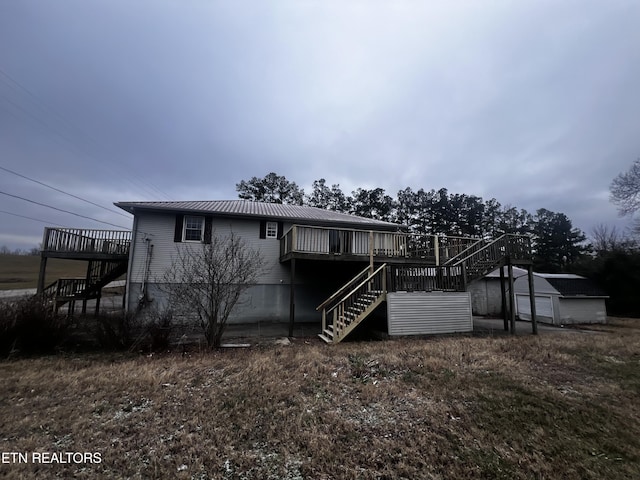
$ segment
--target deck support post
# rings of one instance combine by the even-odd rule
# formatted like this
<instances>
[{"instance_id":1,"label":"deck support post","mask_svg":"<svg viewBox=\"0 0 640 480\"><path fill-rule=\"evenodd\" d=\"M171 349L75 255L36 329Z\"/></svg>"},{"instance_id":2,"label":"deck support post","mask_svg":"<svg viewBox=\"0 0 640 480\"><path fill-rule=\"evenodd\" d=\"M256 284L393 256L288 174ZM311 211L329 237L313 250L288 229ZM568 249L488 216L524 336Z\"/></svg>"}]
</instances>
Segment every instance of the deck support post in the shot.
<instances>
[{"instance_id":1,"label":"deck support post","mask_svg":"<svg viewBox=\"0 0 640 480\"><path fill-rule=\"evenodd\" d=\"M87 270L85 280L85 285L84 287L85 293L83 296L82 303L82 307L81 314L86 317L87 305L87 301L86 292L91 282L91 273L93 264L92 260L88 261Z\"/></svg>"},{"instance_id":2,"label":"deck support post","mask_svg":"<svg viewBox=\"0 0 640 480\"><path fill-rule=\"evenodd\" d=\"M43 253L41 253L41 257L39 273L37 289L37 293L39 294L43 293L45 286L46 269L47 261L47 256Z\"/></svg>"},{"instance_id":3,"label":"deck support post","mask_svg":"<svg viewBox=\"0 0 640 480\"><path fill-rule=\"evenodd\" d=\"M510 326L511 334L516 334L516 322L515 299L514 285L513 270L513 266L509 258L508 265L509 288L510 310Z\"/></svg>"},{"instance_id":4,"label":"deck support post","mask_svg":"<svg viewBox=\"0 0 640 480\"><path fill-rule=\"evenodd\" d=\"M295 277L296 259L292 257L291 261L290 280L290 298L289 321L289 327L288 336L293 337L294 324L295 320Z\"/></svg>"},{"instance_id":5,"label":"deck support post","mask_svg":"<svg viewBox=\"0 0 640 480\"><path fill-rule=\"evenodd\" d=\"M436 266L440 266L440 260L439 243L439 239L438 235L434 235L434 246L435 258L435 262Z\"/></svg>"},{"instance_id":6,"label":"deck support post","mask_svg":"<svg viewBox=\"0 0 640 480\"><path fill-rule=\"evenodd\" d=\"M528 281L530 302L530 306L532 327L532 332L534 335L538 335L537 320L536 316L535 293L533 272L533 266L528 264Z\"/></svg>"},{"instance_id":7,"label":"deck support post","mask_svg":"<svg viewBox=\"0 0 640 480\"><path fill-rule=\"evenodd\" d=\"M507 307L506 290L505 284L506 278L505 280L504 266L500 266L500 279L501 301L501 311L504 324L504 331L509 331L509 323Z\"/></svg>"}]
</instances>

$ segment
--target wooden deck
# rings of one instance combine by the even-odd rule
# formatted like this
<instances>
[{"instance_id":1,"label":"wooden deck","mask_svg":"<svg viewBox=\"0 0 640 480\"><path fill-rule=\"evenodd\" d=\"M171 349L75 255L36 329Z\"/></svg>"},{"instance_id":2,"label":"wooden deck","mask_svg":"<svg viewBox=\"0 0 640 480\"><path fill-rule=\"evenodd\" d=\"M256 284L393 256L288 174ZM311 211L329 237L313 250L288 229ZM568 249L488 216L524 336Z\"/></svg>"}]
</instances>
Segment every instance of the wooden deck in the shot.
<instances>
[{"instance_id":1,"label":"wooden deck","mask_svg":"<svg viewBox=\"0 0 640 480\"><path fill-rule=\"evenodd\" d=\"M132 235L132 231L114 230L75 229L46 227L44 231L41 255L44 257L86 260L127 260L128 258Z\"/></svg>"},{"instance_id":2,"label":"wooden deck","mask_svg":"<svg viewBox=\"0 0 640 480\"><path fill-rule=\"evenodd\" d=\"M443 264L465 251L480 240L476 238L429 235L415 235L402 232L377 231L294 225L281 237L280 252L280 262L286 262L292 259L302 259L328 261L374 261L378 263L402 263L438 265Z\"/></svg>"}]
</instances>

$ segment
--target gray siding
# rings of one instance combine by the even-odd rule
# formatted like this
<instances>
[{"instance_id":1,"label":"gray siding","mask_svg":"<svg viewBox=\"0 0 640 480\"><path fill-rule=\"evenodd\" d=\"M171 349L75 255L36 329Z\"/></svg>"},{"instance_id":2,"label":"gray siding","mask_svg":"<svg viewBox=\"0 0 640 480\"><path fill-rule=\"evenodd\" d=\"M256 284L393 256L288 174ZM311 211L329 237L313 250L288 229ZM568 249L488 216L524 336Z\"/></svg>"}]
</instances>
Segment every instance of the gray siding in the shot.
<instances>
[{"instance_id":1,"label":"gray siding","mask_svg":"<svg viewBox=\"0 0 640 480\"><path fill-rule=\"evenodd\" d=\"M473 330L470 294L466 292L397 292L387 294L388 331L390 335L410 335L437 334L461 332L469 332Z\"/></svg>"},{"instance_id":2,"label":"gray siding","mask_svg":"<svg viewBox=\"0 0 640 480\"><path fill-rule=\"evenodd\" d=\"M581 323L606 323L606 309L605 300L600 298L559 298L559 304L560 310L559 315L560 323L564 324Z\"/></svg>"},{"instance_id":3,"label":"gray siding","mask_svg":"<svg viewBox=\"0 0 640 480\"><path fill-rule=\"evenodd\" d=\"M175 215L171 214L151 213L146 212L136 215L137 223L137 232L130 259L131 263L131 269L130 282L143 283L145 272L145 261L148 248L152 246L152 251L148 279L151 283L161 281L166 271L171 265L175 257L177 250L192 247L198 245L191 243L174 243ZM259 220L230 219L213 219L213 235L227 235L232 231L243 238L247 245L260 251L267 264L267 269L264 275L258 280L258 284L290 284L289 270L279 262L280 248L280 243L278 239L259 239ZM285 231L291 226L285 223Z\"/></svg>"}]
</instances>

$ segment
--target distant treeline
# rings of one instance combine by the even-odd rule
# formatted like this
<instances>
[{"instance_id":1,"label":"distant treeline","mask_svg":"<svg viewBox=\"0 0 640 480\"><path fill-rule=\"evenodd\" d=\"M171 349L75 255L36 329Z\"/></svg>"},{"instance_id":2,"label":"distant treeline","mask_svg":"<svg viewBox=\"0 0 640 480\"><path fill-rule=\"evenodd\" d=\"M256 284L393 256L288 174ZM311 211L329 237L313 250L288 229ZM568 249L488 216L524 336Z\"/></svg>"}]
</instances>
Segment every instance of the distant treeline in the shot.
<instances>
[{"instance_id":1,"label":"distant treeline","mask_svg":"<svg viewBox=\"0 0 640 480\"><path fill-rule=\"evenodd\" d=\"M535 271L548 273L569 272L582 274L591 278L611 296L608 302L609 313L640 316L640 252L636 240L605 226L597 226L592 233L591 242L580 229L574 228L570 219L564 214L541 208L532 213L511 205L503 205L494 198L486 200L474 195L451 193L445 188L426 190L407 187L392 197L381 188L366 189L358 188L349 195L344 193L338 184L328 185L325 179L314 180L311 193L307 193L295 183L273 172L262 178L254 177L237 183L236 188L241 199L277 203L311 206L401 224L413 233L422 234L495 238L505 233L527 235L532 239Z\"/></svg>"}]
</instances>

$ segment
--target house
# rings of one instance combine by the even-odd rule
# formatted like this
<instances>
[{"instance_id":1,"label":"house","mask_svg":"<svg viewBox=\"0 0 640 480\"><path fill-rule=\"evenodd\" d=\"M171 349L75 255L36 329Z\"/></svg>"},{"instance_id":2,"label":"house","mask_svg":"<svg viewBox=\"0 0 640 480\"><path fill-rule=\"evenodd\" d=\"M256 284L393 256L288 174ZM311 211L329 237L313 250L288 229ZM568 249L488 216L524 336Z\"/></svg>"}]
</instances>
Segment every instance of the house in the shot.
<instances>
[{"instance_id":1,"label":"house","mask_svg":"<svg viewBox=\"0 0 640 480\"><path fill-rule=\"evenodd\" d=\"M606 307L605 300L609 297L602 290L585 277L573 274L554 274L534 273L534 289L536 316L539 321L556 325L583 323L606 323ZM515 280L514 286L518 316L524 320L531 320L529 287L525 278L521 277Z\"/></svg>"},{"instance_id":2,"label":"house","mask_svg":"<svg viewBox=\"0 0 640 480\"><path fill-rule=\"evenodd\" d=\"M227 235L232 231L241 237L247 246L260 251L266 264L266 270L235 309L228 323L277 322L289 322L291 286L295 282L295 320L299 322L319 321L319 314L314 308L368 263L369 231L381 232L377 237L379 250L391 247L385 243L392 240L399 225L316 208L241 200L226 201L162 202L122 202L115 205L134 215L134 221L129 266L126 305L129 310L136 310L141 300L159 301L163 296L159 283L175 257L176 251L188 244L204 242L212 235ZM294 236L298 248L291 247ZM341 262L338 269L334 263L338 258Z\"/></svg>"},{"instance_id":3,"label":"house","mask_svg":"<svg viewBox=\"0 0 640 480\"><path fill-rule=\"evenodd\" d=\"M467 285L498 267L508 265L511 279L513 265L531 266L531 249L528 237L505 235L493 240L409 234L400 225L311 207L232 200L225 201L122 202L114 204L134 216L132 232L124 232L46 228L43 240L40 292L47 293L59 304L100 295L106 272L119 273L126 266L127 282L124 304L128 311L142 312L151 305L161 307L167 303L167 288L174 281L166 275L180 250L210 242L214 235L227 236L232 231L249 246L259 251L267 265L266 271L244 295L229 319L229 323L289 322L291 333L293 322L318 322L324 341L339 342L386 304L386 327L390 335L407 335L472 331L471 298ZM44 287L45 258L63 255L90 261L86 278L73 280L65 297L56 297L69 279Z\"/></svg>"}]
</instances>

